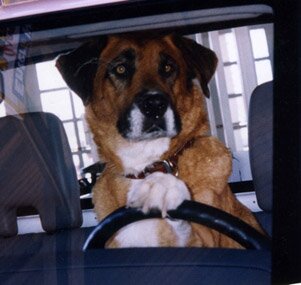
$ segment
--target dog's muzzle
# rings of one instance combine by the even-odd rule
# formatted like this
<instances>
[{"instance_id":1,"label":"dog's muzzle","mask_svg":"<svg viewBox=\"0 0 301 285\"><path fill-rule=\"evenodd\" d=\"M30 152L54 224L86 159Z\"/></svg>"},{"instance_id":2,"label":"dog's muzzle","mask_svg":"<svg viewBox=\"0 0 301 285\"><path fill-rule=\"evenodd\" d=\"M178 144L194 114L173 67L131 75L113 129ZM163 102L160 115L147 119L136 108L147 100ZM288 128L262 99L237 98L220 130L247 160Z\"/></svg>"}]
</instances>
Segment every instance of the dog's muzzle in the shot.
<instances>
[{"instance_id":1,"label":"dog's muzzle","mask_svg":"<svg viewBox=\"0 0 301 285\"><path fill-rule=\"evenodd\" d=\"M162 92L153 90L148 90L140 93L136 96L134 101L125 112L121 114L117 123L118 130L123 137L133 140L137 140L152 139L162 137L172 137L178 134L181 129L181 124L180 119L173 106L168 95Z\"/></svg>"}]
</instances>

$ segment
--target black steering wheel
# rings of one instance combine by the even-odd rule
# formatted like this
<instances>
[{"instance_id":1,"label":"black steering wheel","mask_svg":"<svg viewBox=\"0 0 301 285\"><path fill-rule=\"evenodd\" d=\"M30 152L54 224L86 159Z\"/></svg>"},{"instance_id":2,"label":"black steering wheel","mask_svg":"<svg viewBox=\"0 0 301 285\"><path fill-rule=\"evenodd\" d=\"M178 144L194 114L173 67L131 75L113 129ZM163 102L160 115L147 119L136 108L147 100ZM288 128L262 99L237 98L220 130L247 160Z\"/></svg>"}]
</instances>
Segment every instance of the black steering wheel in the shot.
<instances>
[{"instance_id":1,"label":"black steering wheel","mask_svg":"<svg viewBox=\"0 0 301 285\"><path fill-rule=\"evenodd\" d=\"M247 249L267 250L271 250L271 241L269 237L262 234L240 219L221 210L205 204L193 201L186 200L176 209L167 212L169 217L173 219L179 219L200 224L221 232L234 240ZM152 211L145 215L140 209L121 207L109 215L102 221L98 224L88 237L83 247L84 251L92 249L96 249L103 248L112 235L125 226L131 223L146 219L157 218L161 218L161 214L160 211Z\"/></svg>"}]
</instances>

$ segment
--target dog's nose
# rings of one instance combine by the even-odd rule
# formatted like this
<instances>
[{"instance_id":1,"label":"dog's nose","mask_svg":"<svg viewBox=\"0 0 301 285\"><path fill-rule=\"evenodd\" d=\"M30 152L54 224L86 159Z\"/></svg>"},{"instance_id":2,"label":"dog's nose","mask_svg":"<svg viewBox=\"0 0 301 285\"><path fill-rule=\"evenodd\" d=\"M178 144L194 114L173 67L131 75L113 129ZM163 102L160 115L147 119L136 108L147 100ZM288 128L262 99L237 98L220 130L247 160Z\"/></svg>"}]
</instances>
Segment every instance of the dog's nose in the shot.
<instances>
[{"instance_id":1,"label":"dog's nose","mask_svg":"<svg viewBox=\"0 0 301 285\"><path fill-rule=\"evenodd\" d=\"M165 113L169 104L168 96L163 93L159 92L148 92L139 96L139 99L137 103L140 110L146 117L154 119L158 119L164 116Z\"/></svg>"}]
</instances>

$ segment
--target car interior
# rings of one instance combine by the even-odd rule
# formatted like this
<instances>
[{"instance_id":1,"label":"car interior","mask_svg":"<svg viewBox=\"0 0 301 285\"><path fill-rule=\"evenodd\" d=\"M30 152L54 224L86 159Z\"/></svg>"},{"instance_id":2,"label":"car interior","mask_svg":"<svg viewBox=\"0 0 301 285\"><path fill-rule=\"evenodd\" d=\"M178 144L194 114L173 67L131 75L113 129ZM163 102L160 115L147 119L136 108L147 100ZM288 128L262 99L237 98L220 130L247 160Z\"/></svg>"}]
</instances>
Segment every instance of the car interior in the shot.
<instances>
[{"instance_id":1,"label":"car interior","mask_svg":"<svg viewBox=\"0 0 301 285\"><path fill-rule=\"evenodd\" d=\"M286 108L280 107L281 93L293 87L292 78L281 85L280 79L294 72L289 68L284 71L292 55L283 56L282 50L290 43L282 39L291 35L283 25L285 8L271 1L171 1L124 1L12 19L1 20L0 51L0 278L0 284L262 284L299 282L300 272L296 272L300 259L300 224L296 210L300 204L298 193L299 149L294 140L298 135L298 121L294 93L285 98ZM107 239L122 226L139 219L137 211L129 218L122 217L122 221L109 217L105 223L110 225L105 231L93 212L92 189L105 167L98 154L84 115L84 107L76 94L67 87L55 66L56 58L90 40L106 35L140 31L147 33L179 33L215 51L219 59L217 71L209 86L212 97L206 100L211 135L218 137L232 152L233 168L229 183L236 197L252 211L266 233L266 237L257 239L229 217L227 221L225 234L252 244L244 250L217 248L137 248L105 249L101 237ZM214 228L220 221L213 210L209 223L201 208L198 219ZM288 197L280 191L284 185L293 189ZM291 179L287 183L287 173ZM278 64L280 58L285 61ZM279 39L284 41L278 45Z\"/></svg>"}]
</instances>

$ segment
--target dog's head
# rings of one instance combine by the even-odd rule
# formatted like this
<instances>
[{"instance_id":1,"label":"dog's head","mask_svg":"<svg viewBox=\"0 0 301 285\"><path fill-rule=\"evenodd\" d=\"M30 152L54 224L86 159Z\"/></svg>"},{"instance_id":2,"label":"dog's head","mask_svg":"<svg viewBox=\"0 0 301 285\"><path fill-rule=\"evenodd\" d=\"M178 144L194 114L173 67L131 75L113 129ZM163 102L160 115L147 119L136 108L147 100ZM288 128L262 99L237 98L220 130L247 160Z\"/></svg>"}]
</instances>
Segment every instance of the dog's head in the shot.
<instances>
[{"instance_id":1,"label":"dog's head","mask_svg":"<svg viewBox=\"0 0 301 285\"><path fill-rule=\"evenodd\" d=\"M73 51L58 58L57 64L58 68L69 87L81 97L85 105L89 107L101 123L109 120L114 125L117 132L125 139L135 141L165 137L174 137L180 133L183 128L187 129L190 121L199 117L200 110L203 100L195 97L201 97L200 93L209 97L208 83L216 69L217 59L214 53L210 50L189 39L173 35L158 37L157 36L125 35L105 37L85 44ZM197 87L198 95L194 94ZM204 118L198 118L204 122Z\"/></svg>"}]
</instances>

